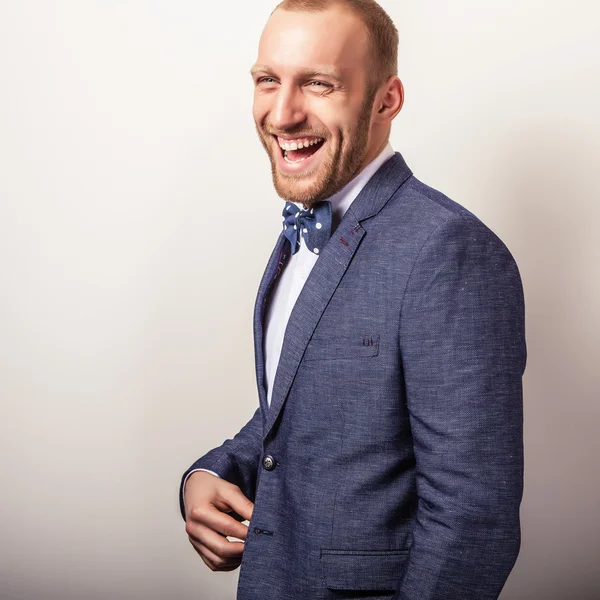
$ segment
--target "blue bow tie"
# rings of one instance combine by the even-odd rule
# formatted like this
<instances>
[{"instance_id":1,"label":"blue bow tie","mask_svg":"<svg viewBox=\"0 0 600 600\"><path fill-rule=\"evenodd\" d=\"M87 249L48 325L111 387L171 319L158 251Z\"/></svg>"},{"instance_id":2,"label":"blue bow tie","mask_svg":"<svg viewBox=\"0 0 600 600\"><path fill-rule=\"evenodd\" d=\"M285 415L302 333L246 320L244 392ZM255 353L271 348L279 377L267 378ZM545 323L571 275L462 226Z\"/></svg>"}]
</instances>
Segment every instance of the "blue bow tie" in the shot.
<instances>
[{"instance_id":1,"label":"blue bow tie","mask_svg":"<svg viewBox=\"0 0 600 600\"><path fill-rule=\"evenodd\" d=\"M293 203L287 202L283 210L283 222L284 234L291 244L292 254L296 253L300 246L300 236L301 234L308 249L315 254L319 254L331 236L331 225L332 209L330 201L322 201L317 203L311 208L307 210L301 210Z\"/></svg>"}]
</instances>

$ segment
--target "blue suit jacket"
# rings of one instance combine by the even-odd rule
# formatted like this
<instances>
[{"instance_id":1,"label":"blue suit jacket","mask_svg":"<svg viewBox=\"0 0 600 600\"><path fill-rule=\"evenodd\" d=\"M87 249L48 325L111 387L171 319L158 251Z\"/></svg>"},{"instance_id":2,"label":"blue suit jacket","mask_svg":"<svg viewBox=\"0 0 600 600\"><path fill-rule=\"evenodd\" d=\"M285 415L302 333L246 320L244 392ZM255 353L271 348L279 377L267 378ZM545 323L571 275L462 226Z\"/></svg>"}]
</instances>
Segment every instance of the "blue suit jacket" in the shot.
<instances>
[{"instance_id":1,"label":"blue suit jacket","mask_svg":"<svg viewBox=\"0 0 600 600\"><path fill-rule=\"evenodd\" d=\"M271 407L267 405L264 385L263 320L271 286L290 244L280 235L258 290L254 319L256 369L260 406L238 434L198 460L190 469L208 468L238 486L255 504L241 566L238 589L238 600L299 600L365 598L405 600L484 600L497 598L517 556L520 544L519 510L523 478L522 417L522 378L526 361L523 294L519 273L511 254L497 236L465 208L417 180L398 153L380 168L350 207L316 263L291 314L274 383Z\"/></svg>"}]
</instances>

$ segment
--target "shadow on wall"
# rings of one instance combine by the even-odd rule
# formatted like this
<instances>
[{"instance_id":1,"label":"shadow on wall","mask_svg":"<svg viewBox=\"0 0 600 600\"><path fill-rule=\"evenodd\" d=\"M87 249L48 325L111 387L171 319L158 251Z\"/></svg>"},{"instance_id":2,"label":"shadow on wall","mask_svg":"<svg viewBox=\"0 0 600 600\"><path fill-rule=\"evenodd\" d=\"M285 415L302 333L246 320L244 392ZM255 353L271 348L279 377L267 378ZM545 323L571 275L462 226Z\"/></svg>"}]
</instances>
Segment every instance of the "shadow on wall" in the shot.
<instances>
[{"instance_id":1,"label":"shadow on wall","mask_svg":"<svg viewBox=\"0 0 600 600\"><path fill-rule=\"evenodd\" d=\"M520 556L502 595L502 600L600 600L600 571L596 568L600 554L600 520L597 513L600 502L600 479L597 474L600 454L600 438L597 434L600 388L600 305L600 247L599 243L600 209L596 172L600 159L600 147L581 143L587 137L585 132L564 131L541 127L514 132L513 152L504 163L508 174L506 210L512 217L511 231L517 242L510 245L517 258L525 288L528 361L524 382L525 422L525 492L521 511L523 538Z\"/></svg>"}]
</instances>

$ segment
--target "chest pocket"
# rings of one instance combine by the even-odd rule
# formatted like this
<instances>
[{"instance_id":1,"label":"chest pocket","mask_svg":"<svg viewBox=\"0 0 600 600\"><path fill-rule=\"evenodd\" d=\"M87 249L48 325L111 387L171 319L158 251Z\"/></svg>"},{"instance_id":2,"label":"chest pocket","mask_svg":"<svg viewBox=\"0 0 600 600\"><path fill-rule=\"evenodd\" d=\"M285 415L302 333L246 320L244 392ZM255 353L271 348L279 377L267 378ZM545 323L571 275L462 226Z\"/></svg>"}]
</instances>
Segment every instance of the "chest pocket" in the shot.
<instances>
[{"instance_id":1,"label":"chest pocket","mask_svg":"<svg viewBox=\"0 0 600 600\"><path fill-rule=\"evenodd\" d=\"M373 335L367 335L353 334L349 336L324 337L318 336L313 337L309 343L305 352L303 360L308 361L347 360L361 358L368 358L377 356L379 352L379 342L380 338L379 334Z\"/></svg>"}]
</instances>

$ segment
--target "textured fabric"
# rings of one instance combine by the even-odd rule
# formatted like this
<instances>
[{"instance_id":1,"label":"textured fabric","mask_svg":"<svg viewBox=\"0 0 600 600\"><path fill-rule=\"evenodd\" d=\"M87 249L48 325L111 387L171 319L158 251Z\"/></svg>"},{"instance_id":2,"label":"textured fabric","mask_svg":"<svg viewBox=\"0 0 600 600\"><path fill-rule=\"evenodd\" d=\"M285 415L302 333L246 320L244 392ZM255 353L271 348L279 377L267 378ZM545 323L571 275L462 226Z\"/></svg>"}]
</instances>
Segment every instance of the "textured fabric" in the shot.
<instances>
[{"instance_id":1,"label":"textured fabric","mask_svg":"<svg viewBox=\"0 0 600 600\"><path fill-rule=\"evenodd\" d=\"M273 282L270 298L265 315L264 353L265 375L264 384L267 394L267 404L271 402L272 387L281 351L285 329L294 305L319 255L310 251L300 237L300 246L298 252L287 257L285 268L277 280ZM389 141L380 154L359 173L354 179L328 199L332 209L332 230L334 230L348 208L370 179L382 165L394 155L394 151ZM205 471L217 476L219 475L208 469L195 469L188 472L182 488L184 490L187 479L194 471Z\"/></svg>"},{"instance_id":2,"label":"textured fabric","mask_svg":"<svg viewBox=\"0 0 600 600\"><path fill-rule=\"evenodd\" d=\"M311 252L301 238L299 251L292 255L287 256L285 269L273 284L265 310L264 347L265 376L264 383L267 394L267 404L270 404L275 376L281 352L286 327L293 308L308 277L318 258L318 254ZM393 147L388 143L377 157L362 170L354 179L328 199L332 207L332 227L334 231L346 211L377 170L394 155Z\"/></svg>"},{"instance_id":3,"label":"textured fabric","mask_svg":"<svg viewBox=\"0 0 600 600\"><path fill-rule=\"evenodd\" d=\"M258 291L254 317L256 372L260 406L236 436L204 455L190 469L207 468L235 484L255 503L239 577L238 600L319 600L367 598L402 600L496 600L517 556L520 543L519 508L523 486L522 379L526 361L523 291L516 262L500 239L468 210L417 180L398 153L380 168L349 208L312 269L289 318L269 407L264 386L263 329L266 302L291 246L282 232L271 256ZM276 468L265 471L261 459L272 456Z\"/></svg>"},{"instance_id":4,"label":"textured fabric","mask_svg":"<svg viewBox=\"0 0 600 600\"><path fill-rule=\"evenodd\" d=\"M299 250L301 236L310 251L318 255L329 239L331 234L332 218L332 210L331 203L327 201L317 202L311 209L301 210L293 202L287 202L283 210L283 233L290 242L292 254L294 254Z\"/></svg>"}]
</instances>

